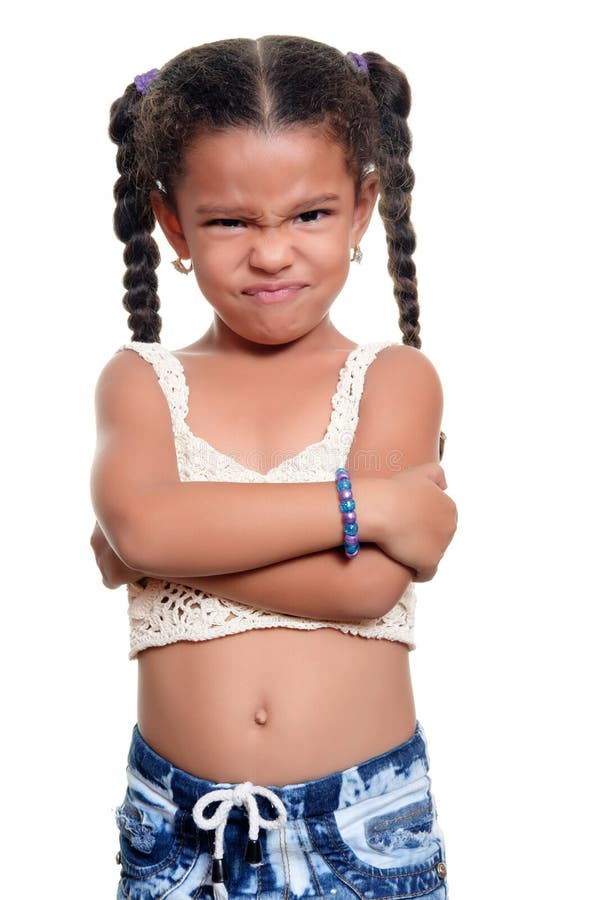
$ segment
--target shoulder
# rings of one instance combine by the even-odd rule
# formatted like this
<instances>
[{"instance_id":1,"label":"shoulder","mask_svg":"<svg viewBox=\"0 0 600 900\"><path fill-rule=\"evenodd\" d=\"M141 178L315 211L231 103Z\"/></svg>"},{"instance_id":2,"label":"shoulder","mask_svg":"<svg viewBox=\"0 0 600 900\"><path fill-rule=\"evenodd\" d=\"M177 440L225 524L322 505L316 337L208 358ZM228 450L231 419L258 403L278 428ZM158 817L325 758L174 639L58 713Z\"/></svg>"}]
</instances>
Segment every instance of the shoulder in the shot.
<instances>
[{"instance_id":1,"label":"shoulder","mask_svg":"<svg viewBox=\"0 0 600 900\"><path fill-rule=\"evenodd\" d=\"M381 367L387 367L391 371L396 371L400 374L409 374L414 377L439 381L439 376L433 363L422 350L400 343L396 343L383 348L376 357L381 361Z\"/></svg>"},{"instance_id":2,"label":"shoulder","mask_svg":"<svg viewBox=\"0 0 600 900\"><path fill-rule=\"evenodd\" d=\"M134 345L125 345L119 348L105 364L99 374L96 385L96 393L103 395L122 390L125 383L129 385L145 380L145 376L149 367L138 352L126 352L134 349Z\"/></svg>"},{"instance_id":3,"label":"shoulder","mask_svg":"<svg viewBox=\"0 0 600 900\"><path fill-rule=\"evenodd\" d=\"M139 415L141 403L145 414L151 414L155 410L162 412L164 400L157 388L157 378L151 364L154 345L135 342L121 346L106 363L100 372L96 384L95 393L96 411L99 422L106 419L126 417L130 420L133 415Z\"/></svg>"},{"instance_id":4,"label":"shoulder","mask_svg":"<svg viewBox=\"0 0 600 900\"><path fill-rule=\"evenodd\" d=\"M370 378L379 394L391 404L398 401L399 396L405 402L409 397L420 403L426 402L428 406L439 406L440 412L443 404L443 391L440 377L433 363L420 349L402 344L394 344L380 350L371 368Z\"/></svg>"}]
</instances>

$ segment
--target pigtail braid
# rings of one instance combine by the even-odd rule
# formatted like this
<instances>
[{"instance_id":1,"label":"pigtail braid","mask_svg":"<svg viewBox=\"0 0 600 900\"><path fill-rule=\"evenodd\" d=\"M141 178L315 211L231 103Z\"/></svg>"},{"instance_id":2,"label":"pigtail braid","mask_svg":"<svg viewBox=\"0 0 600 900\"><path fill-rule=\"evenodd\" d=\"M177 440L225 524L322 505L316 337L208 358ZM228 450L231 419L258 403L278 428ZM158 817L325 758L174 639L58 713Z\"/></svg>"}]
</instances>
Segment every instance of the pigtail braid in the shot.
<instances>
[{"instance_id":1,"label":"pigtail braid","mask_svg":"<svg viewBox=\"0 0 600 900\"><path fill-rule=\"evenodd\" d=\"M157 292L158 283L156 269L160 261L159 249L151 234L155 224L155 219L149 200L149 186L144 184L138 170L133 133L136 111L142 96L132 83L127 88L123 96L112 103L110 111L109 137L118 146L116 161L120 176L115 183L113 193L116 204L113 221L116 235L125 245L123 256L126 267L123 282L126 291L122 301L124 307L130 313L127 323L132 332L132 341L159 342L162 320L158 313L160 302Z\"/></svg>"},{"instance_id":2,"label":"pigtail braid","mask_svg":"<svg viewBox=\"0 0 600 900\"><path fill-rule=\"evenodd\" d=\"M395 297L400 311L399 323L403 334L403 344L421 348L416 268L412 258L416 245L416 235L410 219L411 194L414 184L414 173L408 162L412 139L406 120L410 110L411 100L410 86L403 72L377 53L369 52L363 55L368 63L369 85L377 103L380 135L376 145L376 166L379 174L381 187L378 209L385 227L389 258L388 270L393 280Z\"/></svg>"},{"instance_id":3,"label":"pigtail braid","mask_svg":"<svg viewBox=\"0 0 600 900\"><path fill-rule=\"evenodd\" d=\"M369 85L377 103L380 137L376 144L376 165L381 185L378 209L384 224L388 249L388 269L393 281L394 293L400 312L399 324L403 335L403 344L421 349L416 267L413 258L416 247L416 235L410 218L414 173L409 163L409 157L412 147L412 136L407 123L411 105L411 93L410 86L403 72L378 53L368 52L363 55L368 64ZM442 430L439 439L439 458L442 459L446 437Z\"/></svg>"}]
</instances>

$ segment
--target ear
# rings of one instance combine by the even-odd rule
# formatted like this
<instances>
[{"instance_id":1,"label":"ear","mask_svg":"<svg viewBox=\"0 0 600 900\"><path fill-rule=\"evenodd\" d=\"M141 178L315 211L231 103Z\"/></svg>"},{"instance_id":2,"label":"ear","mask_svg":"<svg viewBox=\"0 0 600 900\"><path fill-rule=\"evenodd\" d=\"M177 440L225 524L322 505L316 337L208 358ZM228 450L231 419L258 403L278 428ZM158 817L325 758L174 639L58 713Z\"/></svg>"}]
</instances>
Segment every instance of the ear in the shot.
<instances>
[{"instance_id":1,"label":"ear","mask_svg":"<svg viewBox=\"0 0 600 900\"><path fill-rule=\"evenodd\" d=\"M370 222L379 191L379 175L375 172L370 172L363 179L360 185L358 195L355 204L351 234L353 246L359 244Z\"/></svg>"},{"instance_id":2,"label":"ear","mask_svg":"<svg viewBox=\"0 0 600 900\"><path fill-rule=\"evenodd\" d=\"M176 210L171 205L163 193L157 190L153 190L150 194L150 200L153 211L160 226L168 241L179 257L184 258L190 258L191 255L187 243L180 225Z\"/></svg>"}]
</instances>

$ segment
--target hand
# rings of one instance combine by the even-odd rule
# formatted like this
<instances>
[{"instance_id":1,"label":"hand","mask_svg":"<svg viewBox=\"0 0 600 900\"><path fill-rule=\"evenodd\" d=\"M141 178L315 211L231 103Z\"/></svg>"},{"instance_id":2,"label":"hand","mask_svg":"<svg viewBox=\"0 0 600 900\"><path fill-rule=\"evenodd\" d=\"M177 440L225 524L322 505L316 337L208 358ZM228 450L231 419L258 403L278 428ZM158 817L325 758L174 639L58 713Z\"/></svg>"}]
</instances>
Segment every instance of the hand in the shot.
<instances>
[{"instance_id":1,"label":"hand","mask_svg":"<svg viewBox=\"0 0 600 900\"><path fill-rule=\"evenodd\" d=\"M430 580L435 576L439 562L457 529L457 509L453 500L444 493L447 487L444 471L438 463L431 462L407 468L385 480L387 491L384 536L376 542L386 554L415 571L414 581L421 582Z\"/></svg>"},{"instance_id":2,"label":"hand","mask_svg":"<svg viewBox=\"0 0 600 900\"><path fill-rule=\"evenodd\" d=\"M98 522L96 522L90 541L93 550L96 558L96 563L101 573L104 586L110 589L115 589L124 584L133 583L144 577L144 573L129 568L116 554L108 542Z\"/></svg>"}]
</instances>

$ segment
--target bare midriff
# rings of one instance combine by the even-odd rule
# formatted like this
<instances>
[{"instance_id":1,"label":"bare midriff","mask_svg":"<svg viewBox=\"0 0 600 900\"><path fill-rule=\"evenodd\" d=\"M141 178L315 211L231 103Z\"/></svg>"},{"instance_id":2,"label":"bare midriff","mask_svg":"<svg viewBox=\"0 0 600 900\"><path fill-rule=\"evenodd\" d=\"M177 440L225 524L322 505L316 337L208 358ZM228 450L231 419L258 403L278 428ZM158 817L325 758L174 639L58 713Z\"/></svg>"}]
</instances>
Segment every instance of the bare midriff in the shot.
<instances>
[{"instance_id":1,"label":"bare midriff","mask_svg":"<svg viewBox=\"0 0 600 900\"><path fill-rule=\"evenodd\" d=\"M304 782L338 771L382 753L410 738L416 726L407 647L402 643L350 635L329 627L306 631L283 628L254 630L200 642L185 642L144 650L139 656L138 726L147 743L175 766L197 776L218 782L251 782L268 786Z\"/></svg>"}]
</instances>

